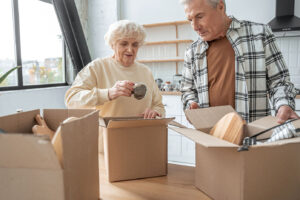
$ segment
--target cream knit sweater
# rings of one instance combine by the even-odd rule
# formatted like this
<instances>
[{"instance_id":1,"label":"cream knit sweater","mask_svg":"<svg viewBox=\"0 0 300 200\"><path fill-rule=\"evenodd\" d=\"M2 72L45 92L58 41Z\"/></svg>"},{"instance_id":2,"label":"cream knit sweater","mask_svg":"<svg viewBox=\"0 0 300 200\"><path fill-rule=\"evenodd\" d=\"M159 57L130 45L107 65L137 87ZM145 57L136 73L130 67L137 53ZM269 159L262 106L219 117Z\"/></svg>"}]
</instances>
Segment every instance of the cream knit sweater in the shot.
<instances>
[{"instance_id":1,"label":"cream knit sweater","mask_svg":"<svg viewBox=\"0 0 300 200\"><path fill-rule=\"evenodd\" d=\"M111 57L94 60L81 70L78 74L70 89L66 92L65 99L65 103L68 108L95 108L100 110L100 116L105 117L139 116L146 108L150 108L156 111L163 116L165 115L165 110L162 101L162 97L153 77L152 73L148 67L142 64L136 62L129 67L125 67ZM147 87L147 92L145 97L140 100L135 99L133 96L129 97L122 96L110 101L108 97L108 89L112 87L119 80L129 80L135 82L143 82Z\"/></svg>"}]
</instances>

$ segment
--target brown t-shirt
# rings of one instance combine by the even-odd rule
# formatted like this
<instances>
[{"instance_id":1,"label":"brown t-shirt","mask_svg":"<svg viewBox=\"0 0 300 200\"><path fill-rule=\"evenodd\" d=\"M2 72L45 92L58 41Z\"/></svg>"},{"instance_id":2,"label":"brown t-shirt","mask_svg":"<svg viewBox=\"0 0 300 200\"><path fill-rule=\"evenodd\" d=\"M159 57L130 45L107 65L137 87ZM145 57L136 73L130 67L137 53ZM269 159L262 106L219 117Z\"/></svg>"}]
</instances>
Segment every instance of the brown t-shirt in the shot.
<instances>
[{"instance_id":1,"label":"brown t-shirt","mask_svg":"<svg viewBox=\"0 0 300 200\"><path fill-rule=\"evenodd\" d=\"M208 73L209 100L211 106L230 105L235 109L235 56L234 51L230 43L226 37L223 38L209 42L208 41L209 47L207 51Z\"/></svg>"}]
</instances>

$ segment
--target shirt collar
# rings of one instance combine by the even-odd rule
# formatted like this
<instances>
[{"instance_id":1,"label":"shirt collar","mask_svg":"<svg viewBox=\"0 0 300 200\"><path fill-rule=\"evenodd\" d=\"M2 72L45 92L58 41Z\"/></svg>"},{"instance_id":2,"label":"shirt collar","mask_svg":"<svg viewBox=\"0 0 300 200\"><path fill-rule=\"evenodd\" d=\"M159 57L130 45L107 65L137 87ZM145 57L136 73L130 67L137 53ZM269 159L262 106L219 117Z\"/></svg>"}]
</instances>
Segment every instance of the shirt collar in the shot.
<instances>
[{"instance_id":1,"label":"shirt collar","mask_svg":"<svg viewBox=\"0 0 300 200\"><path fill-rule=\"evenodd\" d=\"M241 22L234 17L233 16L229 16L229 17L232 21L229 27L227 32L230 30L238 29L241 28Z\"/></svg>"}]
</instances>

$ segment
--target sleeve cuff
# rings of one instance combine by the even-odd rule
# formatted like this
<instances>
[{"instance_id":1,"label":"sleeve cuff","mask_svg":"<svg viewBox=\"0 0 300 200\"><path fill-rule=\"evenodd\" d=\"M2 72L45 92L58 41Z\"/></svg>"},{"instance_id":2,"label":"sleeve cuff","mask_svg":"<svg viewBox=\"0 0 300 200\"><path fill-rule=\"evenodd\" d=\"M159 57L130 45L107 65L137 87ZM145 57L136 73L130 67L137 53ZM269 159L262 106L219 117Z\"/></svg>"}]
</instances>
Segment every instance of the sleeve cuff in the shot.
<instances>
[{"instance_id":1,"label":"sleeve cuff","mask_svg":"<svg viewBox=\"0 0 300 200\"><path fill-rule=\"evenodd\" d=\"M277 100L275 107L275 117L280 107L285 105L291 107L294 111L294 108L287 99L282 99L278 101Z\"/></svg>"},{"instance_id":2,"label":"sleeve cuff","mask_svg":"<svg viewBox=\"0 0 300 200\"><path fill-rule=\"evenodd\" d=\"M108 89L98 89L97 93L99 102L99 104L102 104L108 101L109 101L108 93Z\"/></svg>"},{"instance_id":3,"label":"sleeve cuff","mask_svg":"<svg viewBox=\"0 0 300 200\"><path fill-rule=\"evenodd\" d=\"M198 104L197 101L192 100L188 100L184 110L190 109L190 105L192 102L196 102L199 108L200 108L199 102Z\"/></svg>"}]
</instances>

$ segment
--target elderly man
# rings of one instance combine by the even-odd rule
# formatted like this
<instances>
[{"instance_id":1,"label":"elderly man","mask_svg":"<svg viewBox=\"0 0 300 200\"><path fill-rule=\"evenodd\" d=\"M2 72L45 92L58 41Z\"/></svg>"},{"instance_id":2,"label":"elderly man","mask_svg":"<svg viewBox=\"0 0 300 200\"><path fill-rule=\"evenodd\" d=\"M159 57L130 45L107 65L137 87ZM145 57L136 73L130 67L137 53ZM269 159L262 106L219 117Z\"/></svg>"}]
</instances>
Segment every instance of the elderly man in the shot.
<instances>
[{"instance_id":1,"label":"elderly man","mask_svg":"<svg viewBox=\"0 0 300 200\"><path fill-rule=\"evenodd\" d=\"M271 109L274 109L279 123L282 123L288 119L300 117L294 112L296 91L289 79L289 73L281 53L278 48L275 42L275 37L268 26L247 21L240 21L233 17L225 15L225 0L181 0L185 7L185 13L193 28L197 32L200 37L186 51L181 88L183 105L185 109L194 109L212 106L227 105L231 105L248 123L261 117L266 116L271 114Z\"/></svg>"}]
</instances>

